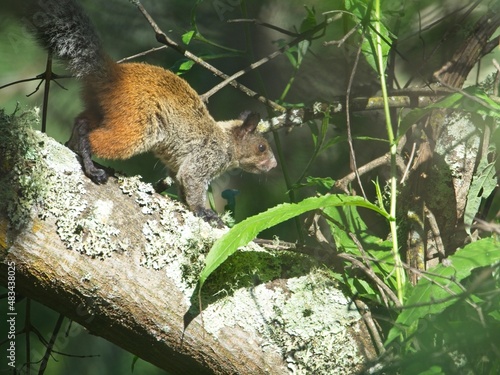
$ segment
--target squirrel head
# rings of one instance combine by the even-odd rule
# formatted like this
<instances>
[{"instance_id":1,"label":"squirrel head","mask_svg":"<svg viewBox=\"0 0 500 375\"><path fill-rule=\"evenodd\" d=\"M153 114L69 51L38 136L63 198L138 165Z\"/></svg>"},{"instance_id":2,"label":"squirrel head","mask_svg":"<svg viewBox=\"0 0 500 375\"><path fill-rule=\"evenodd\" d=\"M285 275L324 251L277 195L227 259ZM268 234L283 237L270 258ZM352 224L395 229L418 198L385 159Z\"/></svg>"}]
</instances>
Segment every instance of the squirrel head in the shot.
<instances>
[{"instance_id":1,"label":"squirrel head","mask_svg":"<svg viewBox=\"0 0 500 375\"><path fill-rule=\"evenodd\" d=\"M218 123L232 135L234 159L237 167L247 172L254 173L261 173L266 172L275 167L277 164L274 154L268 142L261 134L256 131L257 126L260 120L260 115L254 112L247 111L242 113L239 119L225 122Z\"/></svg>"}]
</instances>

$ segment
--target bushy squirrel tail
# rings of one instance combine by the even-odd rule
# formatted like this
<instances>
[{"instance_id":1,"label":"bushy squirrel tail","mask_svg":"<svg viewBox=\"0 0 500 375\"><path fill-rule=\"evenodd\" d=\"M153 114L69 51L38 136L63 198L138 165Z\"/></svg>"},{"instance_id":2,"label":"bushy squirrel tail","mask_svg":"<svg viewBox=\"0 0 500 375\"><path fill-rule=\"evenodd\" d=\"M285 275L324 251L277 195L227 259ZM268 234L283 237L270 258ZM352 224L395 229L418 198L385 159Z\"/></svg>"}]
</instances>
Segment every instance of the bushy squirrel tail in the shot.
<instances>
[{"instance_id":1,"label":"bushy squirrel tail","mask_svg":"<svg viewBox=\"0 0 500 375\"><path fill-rule=\"evenodd\" d=\"M100 39L89 18L76 0L27 0L21 14L27 23L31 33L36 37L40 45L53 53L55 57L67 62L69 70L77 77L82 78L90 75L95 76L106 76L109 72L112 62L102 48Z\"/></svg>"}]
</instances>

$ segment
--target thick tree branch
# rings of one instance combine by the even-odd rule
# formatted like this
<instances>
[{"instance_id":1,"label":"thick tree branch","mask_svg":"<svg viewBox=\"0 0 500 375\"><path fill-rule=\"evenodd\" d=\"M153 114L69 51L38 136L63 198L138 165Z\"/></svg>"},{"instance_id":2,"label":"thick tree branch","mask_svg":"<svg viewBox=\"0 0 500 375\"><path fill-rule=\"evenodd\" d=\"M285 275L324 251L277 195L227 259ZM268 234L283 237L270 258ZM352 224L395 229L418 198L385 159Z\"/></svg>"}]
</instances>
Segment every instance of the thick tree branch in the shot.
<instances>
[{"instance_id":1,"label":"thick tree branch","mask_svg":"<svg viewBox=\"0 0 500 375\"><path fill-rule=\"evenodd\" d=\"M327 372L334 368L345 373L357 372L374 352L366 329L354 304L333 287L333 282L316 267L310 258L300 254L275 254L253 244L238 253L209 280L202 294L204 308L201 320L196 301L190 301L205 254L221 231L196 218L181 205L153 192L151 187L133 178L111 179L106 186L96 186L83 176L80 165L72 152L41 133L17 126L15 122L31 122L32 115L26 114L15 120L1 114L0 187L0 285L6 285L8 264L15 266L15 290L22 295L34 299L74 320L96 335L101 336L144 359L172 373L269 374L287 374L291 366L299 371ZM186 316L190 323L185 327Z\"/></svg>"}]
</instances>

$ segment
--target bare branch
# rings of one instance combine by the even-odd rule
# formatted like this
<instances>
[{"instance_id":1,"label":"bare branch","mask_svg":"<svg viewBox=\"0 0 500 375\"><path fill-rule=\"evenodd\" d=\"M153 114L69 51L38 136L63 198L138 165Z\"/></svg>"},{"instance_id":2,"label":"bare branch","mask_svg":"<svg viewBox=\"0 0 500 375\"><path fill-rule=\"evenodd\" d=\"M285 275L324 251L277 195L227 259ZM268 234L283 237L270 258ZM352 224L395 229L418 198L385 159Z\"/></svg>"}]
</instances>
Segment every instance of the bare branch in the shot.
<instances>
[{"instance_id":1,"label":"bare branch","mask_svg":"<svg viewBox=\"0 0 500 375\"><path fill-rule=\"evenodd\" d=\"M152 48L146 51L130 56L123 58L117 61L117 63L121 63L140 57L147 55L154 52L168 48L169 47L165 45L163 46Z\"/></svg>"},{"instance_id":2,"label":"bare branch","mask_svg":"<svg viewBox=\"0 0 500 375\"><path fill-rule=\"evenodd\" d=\"M224 73L192 53L168 37L159 27L143 6L139 0L134 0L133 2L148 21L155 32L157 41L172 48L184 56L210 71L222 79L227 79L230 77ZM249 96L255 98L275 111L280 112L284 112L284 108L276 103L271 101L245 86L233 80L229 84L243 92Z\"/></svg>"}]
</instances>

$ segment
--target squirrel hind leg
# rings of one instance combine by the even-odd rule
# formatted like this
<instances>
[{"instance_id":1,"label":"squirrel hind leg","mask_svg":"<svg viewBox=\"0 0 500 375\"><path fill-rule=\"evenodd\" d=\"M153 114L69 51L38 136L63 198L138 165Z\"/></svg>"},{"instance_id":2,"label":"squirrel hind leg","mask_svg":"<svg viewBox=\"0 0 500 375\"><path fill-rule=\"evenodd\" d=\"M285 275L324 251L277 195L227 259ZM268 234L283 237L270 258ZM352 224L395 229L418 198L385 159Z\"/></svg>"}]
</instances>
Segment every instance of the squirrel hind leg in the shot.
<instances>
[{"instance_id":1,"label":"squirrel hind leg","mask_svg":"<svg viewBox=\"0 0 500 375\"><path fill-rule=\"evenodd\" d=\"M108 174L102 169L95 167L95 166L91 158L91 148L88 135L90 130L88 120L85 118L80 116L75 119L75 123L73 128L72 135L65 145L81 156L83 170L86 176L90 178L95 184L103 184L107 182L108 178Z\"/></svg>"}]
</instances>

